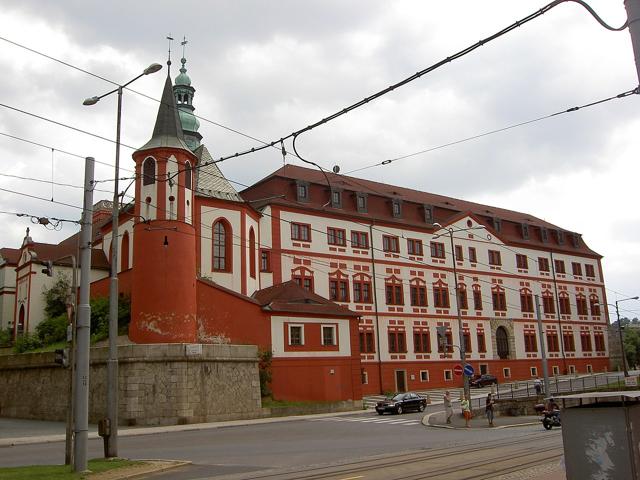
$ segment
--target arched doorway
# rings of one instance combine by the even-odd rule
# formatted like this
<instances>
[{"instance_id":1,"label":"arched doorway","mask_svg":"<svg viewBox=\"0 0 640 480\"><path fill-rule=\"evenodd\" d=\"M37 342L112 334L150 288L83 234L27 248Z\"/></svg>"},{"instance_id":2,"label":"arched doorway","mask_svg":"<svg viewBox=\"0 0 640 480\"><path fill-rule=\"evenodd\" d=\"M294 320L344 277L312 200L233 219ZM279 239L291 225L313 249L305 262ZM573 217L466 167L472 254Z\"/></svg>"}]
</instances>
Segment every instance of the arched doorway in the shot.
<instances>
[{"instance_id":1,"label":"arched doorway","mask_svg":"<svg viewBox=\"0 0 640 480\"><path fill-rule=\"evenodd\" d=\"M24 305L21 305L20 307L16 332L16 336L20 336L24 334L25 324L25 312Z\"/></svg>"},{"instance_id":2,"label":"arched doorway","mask_svg":"<svg viewBox=\"0 0 640 480\"><path fill-rule=\"evenodd\" d=\"M499 326L496 331L496 336L497 352L500 359L509 359L509 347L508 334L506 330L503 326Z\"/></svg>"}]
</instances>

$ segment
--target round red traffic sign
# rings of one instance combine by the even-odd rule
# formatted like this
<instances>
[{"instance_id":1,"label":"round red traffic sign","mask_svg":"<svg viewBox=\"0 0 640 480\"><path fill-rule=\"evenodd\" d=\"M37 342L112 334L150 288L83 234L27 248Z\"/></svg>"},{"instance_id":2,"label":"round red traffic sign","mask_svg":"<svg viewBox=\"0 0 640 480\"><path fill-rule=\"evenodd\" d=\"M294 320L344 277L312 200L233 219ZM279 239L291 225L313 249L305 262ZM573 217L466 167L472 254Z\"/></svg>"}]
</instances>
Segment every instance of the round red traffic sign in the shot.
<instances>
[{"instance_id":1,"label":"round red traffic sign","mask_svg":"<svg viewBox=\"0 0 640 480\"><path fill-rule=\"evenodd\" d=\"M460 365L456 365L453 370L454 374L457 376L461 376L463 372L463 367Z\"/></svg>"}]
</instances>

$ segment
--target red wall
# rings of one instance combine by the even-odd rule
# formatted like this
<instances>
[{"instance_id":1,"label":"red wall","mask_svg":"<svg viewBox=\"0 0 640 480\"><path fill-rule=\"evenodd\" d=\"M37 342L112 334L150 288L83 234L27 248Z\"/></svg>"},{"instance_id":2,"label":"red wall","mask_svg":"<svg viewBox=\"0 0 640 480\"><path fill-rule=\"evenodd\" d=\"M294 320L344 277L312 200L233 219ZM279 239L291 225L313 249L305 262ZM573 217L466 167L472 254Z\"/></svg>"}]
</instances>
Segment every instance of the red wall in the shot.
<instances>
[{"instance_id":1,"label":"red wall","mask_svg":"<svg viewBox=\"0 0 640 480\"><path fill-rule=\"evenodd\" d=\"M259 305L223 289L212 286L202 281L197 281L197 317L200 342L215 341L222 339L234 344L248 344L257 345L261 348L270 348L271 341L270 322L270 316L263 311Z\"/></svg>"},{"instance_id":2,"label":"red wall","mask_svg":"<svg viewBox=\"0 0 640 480\"><path fill-rule=\"evenodd\" d=\"M136 343L193 343L197 341L195 231L192 225L176 221L155 220L148 223L137 223L134 227L134 257L135 266L133 270L132 287L131 320L128 336Z\"/></svg>"}]
</instances>

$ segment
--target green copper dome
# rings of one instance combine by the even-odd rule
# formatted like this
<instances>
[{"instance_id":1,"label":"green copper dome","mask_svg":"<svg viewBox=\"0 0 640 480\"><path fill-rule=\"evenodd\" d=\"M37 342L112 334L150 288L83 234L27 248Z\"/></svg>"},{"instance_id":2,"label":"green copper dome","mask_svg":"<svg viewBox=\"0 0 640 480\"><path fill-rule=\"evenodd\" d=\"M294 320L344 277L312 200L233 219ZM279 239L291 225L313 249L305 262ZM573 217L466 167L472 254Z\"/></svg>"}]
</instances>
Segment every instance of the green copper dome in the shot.
<instances>
[{"instance_id":1,"label":"green copper dome","mask_svg":"<svg viewBox=\"0 0 640 480\"><path fill-rule=\"evenodd\" d=\"M174 84L177 86L189 86L191 85L191 81L190 77L186 74L186 70L185 66L186 60L184 57L181 59L182 67L181 66L180 71L179 75L175 78L175 80Z\"/></svg>"},{"instance_id":2,"label":"green copper dome","mask_svg":"<svg viewBox=\"0 0 640 480\"><path fill-rule=\"evenodd\" d=\"M197 132L201 123L199 121L192 112L188 111L189 110L178 109L180 120L182 127L183 131L192 132Z\"/></svg>"}]
</instances>

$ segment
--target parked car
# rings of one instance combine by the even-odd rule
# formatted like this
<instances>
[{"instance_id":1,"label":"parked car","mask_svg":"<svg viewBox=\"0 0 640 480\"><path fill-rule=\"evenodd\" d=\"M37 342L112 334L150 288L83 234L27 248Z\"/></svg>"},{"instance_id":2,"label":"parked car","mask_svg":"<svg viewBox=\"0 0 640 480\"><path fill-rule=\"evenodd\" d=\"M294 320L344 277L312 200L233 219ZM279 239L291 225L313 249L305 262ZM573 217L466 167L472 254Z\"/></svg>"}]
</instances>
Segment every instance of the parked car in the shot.
<instances>
[{"instance_id":1,"label":"parked car","mask_svg":"<svg viewBox=\"0 0 640 480\"><path fill-rule=\"evenodd\" d=\"M406 411L411 410L415 410L421 412L426 408L426 399L415 393L408 392L410 393L401 393L387 398L383 401L377 403L375 408L378 414L382 415L386 412L398 414L401 414Z\"/></svg>"},{"instance_id":2,"label":"parked car","mask_svg":"<svg viewBox=\"0 0 640 480\"><path fill-rule=\"evenodd\" d=\"M479 388L486 386L495 384L496 385L498 384L498 380L494 375L488 374L483 374L470 380L470 386L473 386Z\"/></svg>"}]
</instances>

